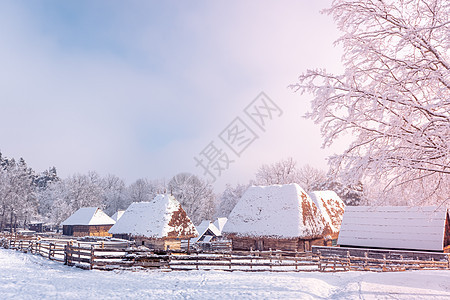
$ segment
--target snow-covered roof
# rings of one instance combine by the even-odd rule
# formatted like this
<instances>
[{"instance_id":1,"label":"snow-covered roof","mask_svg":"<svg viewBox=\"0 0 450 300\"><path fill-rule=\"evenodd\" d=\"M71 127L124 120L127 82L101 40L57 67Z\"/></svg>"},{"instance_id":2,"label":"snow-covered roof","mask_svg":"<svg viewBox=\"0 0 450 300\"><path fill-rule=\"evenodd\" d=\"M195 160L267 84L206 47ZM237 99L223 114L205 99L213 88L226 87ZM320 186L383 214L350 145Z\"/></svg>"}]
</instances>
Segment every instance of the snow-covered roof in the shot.
<instances>
[{"instance_id":1,"label":"snow-covered roof","mask_svg":"<svg viewBox=\"0 0 450 300\"><path fill-rule=\"evenodd\" d=\"M126 210L118 210L111 218L117 222L117 220L121 218L121 217L125 211Z\"/></svg>"},{"instance_id":2,"label":"snow-covered roof","mask_svg":"<svg viewBox=\"0 0 450 300\"><path fill-rule=\"evenodd\" d=\"M165 194L166 195L157 195L151 202L144 202L132 203L113 227L108 232L112 234L129 234L133 236L140 236L156 238L171 237L187 237L198 236L197 231L194 225L184 211L180 204L173 196Z\"/></svg>"},{"instance_id":3,"label":"snow-covered roof","mask_svg":"<svg viewBox=\"0 0 450 300\"><path fill-rule=\"evenodd\" d=\"M228 220L228 218L224 217L220 217L213 223L215 226L220 232L220 234L223 230L224 225L225 225Z\"/></svg>"},{"instance_id":4,"label":"snow-covered roof","mask_svg":"<svg viewBox=\"0 0 450 300\"><path fill-rule=\"evenodd\" d=\"M61 225L112 225L116 222L106 214L100 209L96 207L85 207L79 209L71 216L61 223Z\"/></svg>"},{"instance_id":5,"label":"snow-covered roof","mask_svg":"<svg viewBox=\"0 0 450 300\"><path fill-rule=\"evenodd\" d=\"M223 233L257 237L262 236L284 238L308 238L320 236L324 229L324 219L317 207L303 189L296 184L287 184L289 185L254 186L249 188L238 202L228 218L228 220L223 229Z\"/></svg>"},{"instance_id":6,"label":"snow-covered roof","mask_svg":"<svg viewBox=\"0 0 450 300\"><path fill-rule=\"evenodd\" d=\"M325 220L326 224L331 231L331 233L335 233L339 232L340 227L342 220L345 207L344 203L338 195L333 191L313 191L309 195L321 212Z\"/></svg>"},{"instance_id":7,"label":"snow-covered roof","mask_svg":"<svg viewBox=\"0 0 450 300\"><path fill-rule=\"evenodd\" d=\"M198 236L197 238L193 239L193 242L197 242L203 235L220 236L221 236L221 232L219 230L212 222L208 220L203 220L200 225L196 226L197 231L199 235Z\"/></svg>"},{"instance_id":8,"label":"snow-covered roof","mask_svg":"<svg viewBox=\"0 0 450 300\"><path fill-rule=\"evenodd\" d=\"M447 216L447 209L442 207L409 207L401 206L393 207L347 206L345 210L337 244L347 246L376 247L384 248L401 249L419 250L442 251L444 246L445 228L445 224Z\"/></svg>"}]
</instances>

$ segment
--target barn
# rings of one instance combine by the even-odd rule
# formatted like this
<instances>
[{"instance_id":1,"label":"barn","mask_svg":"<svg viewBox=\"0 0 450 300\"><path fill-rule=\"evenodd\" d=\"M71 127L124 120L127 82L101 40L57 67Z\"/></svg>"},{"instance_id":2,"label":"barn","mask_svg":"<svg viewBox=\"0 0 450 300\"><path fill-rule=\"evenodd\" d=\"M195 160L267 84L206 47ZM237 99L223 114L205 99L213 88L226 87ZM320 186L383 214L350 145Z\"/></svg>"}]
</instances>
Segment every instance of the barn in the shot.
<instances>
[{"instance_id":1,"label":"barn","mask_svg":"<svg viewBox=\"0 0 450 300\"><path fill-rule=\"evenodd\" d=\"M181 241L195 237L198 235L196 228L179 203L172 195L162 194L157 196L150 202L146 202L132 203L117 222L109 231L114 237L135 240L137 245L142 245L156 250L181 249Z\"/></svg>"},{"instance_id":2,"label":"barn","mask_svg":"<svg viewBox=\"0 0 450 300\"><path fill-rule=\"evenodd\" d=\"M63 235L76 236L112 236L107 232L116 222L108 216L100 209L96 207L85 207L78 210L61 224L63 227Z\"/></svg>"},{"instance_id":3,"label":"barn","mask_svg":"<svg viewBox=\"0 0 450 300\"><path fill-rule=\"evenodd\" d=\"M309 195L320 211L325 221L325 226L323 234L324 237L328 246L334 246L337 244L337 240L345 208L345 204L337 194L333 191L313 191Z\"/></svg>"},{"instance_id":4,"label":"barn","mask_svg":"<svg viewBox=\"0 0 450 300\"><path fill-rule=\"evenodd\" d=\"M223 235L232 241L233 250L268 250L309 251L312 245L324 245L323 232L325 228L325 220L317 206L301 187L296 184L286 184L288 185L254 186L250 187L244 194L230 214L228 220L223 229Z\"/></svg>"},{"instance_id":5,"label":"barn","mask_svg":"<svg viewBox=\"0 0 450 300\"><path fill-rule=\"evenodd\" d=\"M450 253L450 228L449 213L447 208L434 206L422 207L390 206L379 207L363 206L358 206L354 207L346 207L344 214L338 239L338 245L346 247L373 248L411 250L442 252Z\"/></svg>"}]
</instances>

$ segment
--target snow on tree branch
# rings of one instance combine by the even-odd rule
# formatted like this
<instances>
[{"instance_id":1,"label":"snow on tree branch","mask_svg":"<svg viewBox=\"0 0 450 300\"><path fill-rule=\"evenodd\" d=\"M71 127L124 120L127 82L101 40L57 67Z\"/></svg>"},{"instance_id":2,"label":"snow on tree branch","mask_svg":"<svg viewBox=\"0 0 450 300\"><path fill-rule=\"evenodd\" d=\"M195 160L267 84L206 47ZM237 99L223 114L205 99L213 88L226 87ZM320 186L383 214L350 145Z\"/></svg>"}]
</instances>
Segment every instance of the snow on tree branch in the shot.
<instances>
[{"instance_id":1,"label":"snow on tree branch","mask_svg":"<svg viewBox=\"0 0 450 300\"><path fill-rule=\"evenodd\" d=\"M309 70L300 76L298 83L291 86L294 90L313 95L312 109L306 116L320 124L325 146L330 146L340 135L351 133L354 137L353 142L345 152L330 159L331 167L350 182L356 182L362 178L370 178L376 181L383 177L389 184L387 188L433 178L438 185L430 185L435 189L448 189L450 176L450 2L445 0L424 1L416 0L390 0L380 1L358 0L351 1L337 0L325 12L332 15L343 35L335 42L343 46L344 52L342 60L346 72L338 75L327 73L324 69ZM436 193L434 200L449 200L447 194ZM427 198L433 193L427 190Z\"/></svg>"}]
</instances>

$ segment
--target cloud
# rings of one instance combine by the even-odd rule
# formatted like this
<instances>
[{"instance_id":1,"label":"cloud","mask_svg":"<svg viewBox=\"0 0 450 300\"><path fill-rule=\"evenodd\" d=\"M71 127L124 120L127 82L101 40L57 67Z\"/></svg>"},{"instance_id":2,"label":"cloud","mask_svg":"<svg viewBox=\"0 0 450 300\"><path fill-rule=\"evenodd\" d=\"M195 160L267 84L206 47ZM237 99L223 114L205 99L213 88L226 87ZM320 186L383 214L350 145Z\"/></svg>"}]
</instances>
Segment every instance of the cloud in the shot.
<instances>
[{"instance_id":1,"label":"cloud","mask_svg":"<svg viewBox=\"0 0 450 300\"><path fill-rule=\"evenodd\" d=\"M126 5L120 1L90 2L66 2L58 6L39 4L29 7L23 2L3 2L0 11L0 27L5 29L0 34L0 63L4 71L0 74L0 98L2 110L0 122L1 151L8 156L23 156L34 169L40 170L55 165L62 176L94 169L102 174L113 173L131 182L141 177L155 178L172 176L180 171L201 172L195 165L193 158L228 125L259 92L264 91L283 108L284 113L235 163L221 178L217 184L219 190L226 181L247 181L259 165L291 156L303 163L325 167L325 158L330 152L319 150L321 142L318 127L300 117L308 108L308 97L297 95L287 88L303 70L316 66L339 70L340 50L331 46L337 35L330 17L318 14L321 5L307 1L272 1L198 2L194 5L135 1Z\"/></svg>"}]
</instances>

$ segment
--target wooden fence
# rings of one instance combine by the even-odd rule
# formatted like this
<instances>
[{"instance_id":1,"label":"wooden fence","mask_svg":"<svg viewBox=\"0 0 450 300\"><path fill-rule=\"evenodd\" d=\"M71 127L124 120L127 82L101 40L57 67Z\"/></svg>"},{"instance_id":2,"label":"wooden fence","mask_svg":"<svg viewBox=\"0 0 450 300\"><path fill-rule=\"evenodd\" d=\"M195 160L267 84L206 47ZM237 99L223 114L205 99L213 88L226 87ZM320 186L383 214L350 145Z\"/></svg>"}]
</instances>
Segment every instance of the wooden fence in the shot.
<instances>
[{"instance_id":1,"label":"wooden fence","mask_svg":"<svg viewBox=\"0 0 450 300\"><path fill-rule=\"evenodd\" d=\"M199 251L155 252L143 247L125 247L119 243L109 243L102 241L79 241L56 239L45 240L32 237L10 236L0 235L0 246L7 248L40 255L49 259L63 262L68 265L88 269L110 270L119 269L154 268L172 270L202 270L247 271L251 272L262 271L282 272L309 271L331 272L357 270L376 271L398 271L416 269L450 269L450 260L448 254L424 252L342 248L336 247L313 247L313 252L263 251L204 252Z\"/></svg>"},{"instance_id":2,"label":"wooden fence","mask_svg":"<svg viewBox=\"0 0 450 300\"><path fill-rule=\"evenodd\" d=\"M312 250L314 254L319 255L319 270L334 270L383 271L399 271L425 269L450 269L450 255L443 253L415 251L388 250L378 249L351 248L341 247L325 247L313 246Z\"/></svg>"},{"instance_id":3,"label":"wooden fence","mask_svg":"<svg viewBox=\"0 0 450 300\"><path fill-rule=\"evenodd\" d=\"M190 243L186 240L182 240L181 243L181 249L187 252L192 251L216 252L231 252L232 248L232 241L230 240L223 240L208 242L202 242Z\"/></svg>"}]
</instances>

